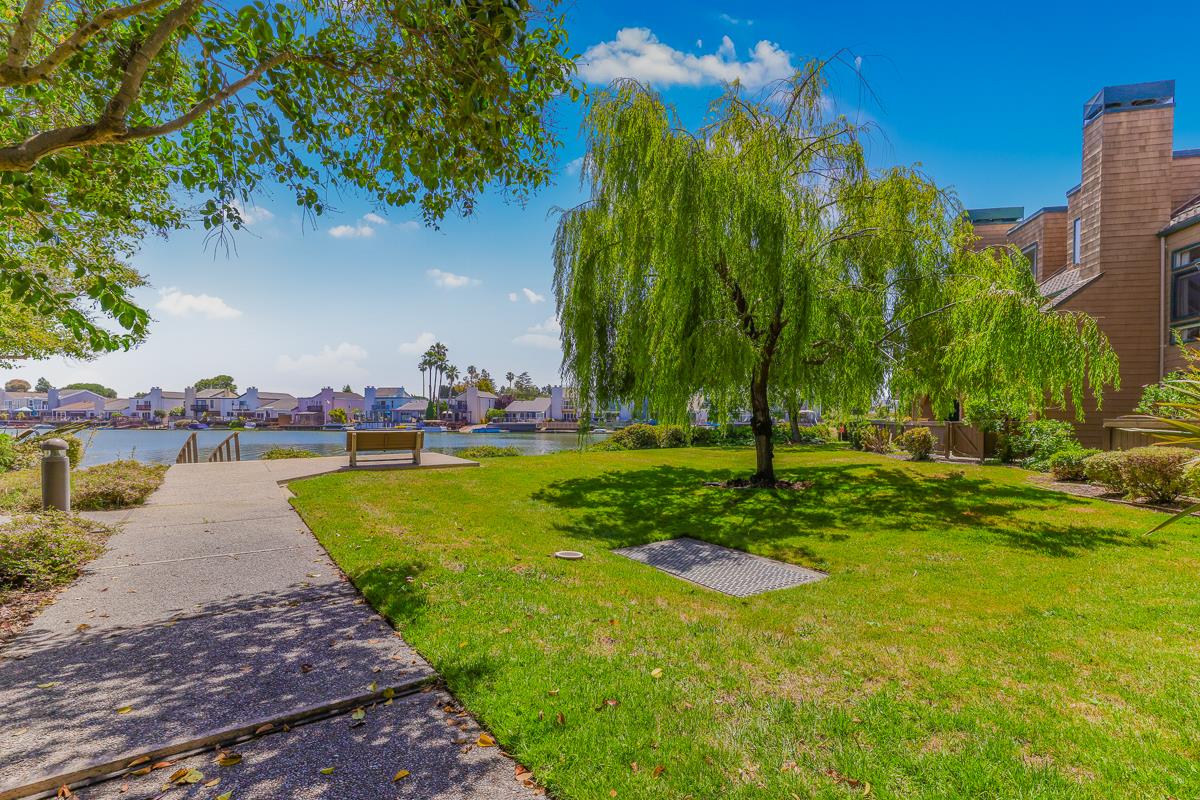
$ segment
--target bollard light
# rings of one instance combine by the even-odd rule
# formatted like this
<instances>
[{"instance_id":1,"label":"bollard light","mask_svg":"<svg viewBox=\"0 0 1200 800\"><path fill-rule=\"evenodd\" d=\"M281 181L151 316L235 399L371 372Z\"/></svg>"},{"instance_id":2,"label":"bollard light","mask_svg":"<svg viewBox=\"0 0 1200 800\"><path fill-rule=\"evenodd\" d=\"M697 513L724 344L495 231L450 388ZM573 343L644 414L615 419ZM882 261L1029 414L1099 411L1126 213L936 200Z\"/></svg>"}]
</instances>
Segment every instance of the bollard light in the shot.
<instances>
[{"instance_id":1,"label":"bollard light","mask_svg":"<svg viewBox=\"0 0 1200 800\"><path fill-rule=\"evenodd\" d=\"M44 452L41 464L42 493L43 510L54 509L66 512L71 511L70 490L70 463L67 453L69 444L61 438L51 438L42 442L40 446Z\"/></svg>"}]
</instances>

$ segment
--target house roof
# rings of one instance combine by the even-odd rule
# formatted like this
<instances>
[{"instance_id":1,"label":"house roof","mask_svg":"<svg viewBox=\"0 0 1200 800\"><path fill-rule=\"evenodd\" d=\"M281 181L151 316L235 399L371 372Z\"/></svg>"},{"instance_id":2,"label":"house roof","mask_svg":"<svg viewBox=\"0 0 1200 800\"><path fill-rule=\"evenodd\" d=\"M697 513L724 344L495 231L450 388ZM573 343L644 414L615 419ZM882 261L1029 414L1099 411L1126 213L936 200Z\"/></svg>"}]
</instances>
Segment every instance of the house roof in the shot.
<instances>
[{"instance_id":1,"label":"house roof","mask_svg":"<svg viewBox=\"0 0 1200 800\"><path fill-rule=\"evenodd\" d=\"M405 397L410 396L406 389L403 387L376 387L376 397Z\"/></svg>"},{"instance_id":2,"label":"house roof","mask_svg":"<svg viewBox=\"0 0 1200 800\"><path fill-rule=\"evenodd\" d=\"M1060 271L1040 283L1039 287L1042 294L1047 300L1047 306L1051 308L1059 306L1069 298L1092 282L1100 277L1103 273L1087 276L1082 275L1082 268L1078 266Z\"/></svg>"},{"instance_id":3,"label":"house roof","mask_svg":"<svg viewBox=\"0 0 1200 800\"><path fill-rule=\"evenodd\" d=\"M197 391L196 397L202 399L214 399L233 398L238 396L226 389L222 388L214 388ZM164 391L164 397L168 394Z\"/></svg>"},{"instance_id":4,"label":"house roof","mask_svg":"<svg viewBox=\"0 0 1200 800\"><path fill-rule=\"evenodd\" d=\"M6 391L2 392L5 399L48 399L47 393L40 392L10 391Z\"/></svg>"},{"instance_id":5,"label":"house roof","mask_svg":"<svg viewBox=\"0 0 1200 800\"><path fill-rule=\"evenodd\" d=\"M269 409L283 411L289 411L296 407L297 401L295 397L288 395L277 395L267 401L260 404L259 409ZM260 399L266 397L261 392Z\"/></svg>"},{"instance_id":6,"label":"house roof","mask_svg":"<svg viewBox=\"0 0 1200 800\"><path fill-rule=\"evenodd\" d=\"M544 413L549 410L551 403L551 398L547 397L538 397L531 400L518 400L514 401L504 408L504 413L535 413L540 412Z\"/></svg>"},{"instance_id":7,"label":"house roof","mask_svg":"<svg viewBox=\"0 0 1200 800\"><path fill-rule=\"evenodd\" d=\"M407 402L396 408L397 411L423 411L428 407L429 399L421 398L415 398Z\"/></svg>"},{"instance_id":8,"label":"house roof","mask_svg":"<svg viewBox=\"0 0 1200 800\"><path fill-rule=\"evenodd\" d=\"M95 403L92 401L81 401L77 402L60 405L54 410L58 412L77 411L90 411L95 409Z\"/></svg>"},{"instance_id":9,"label":"house roof","mask_svg":"<svg viewBox=\"0 0 1200 800\"><path fill-rule=\"evenodd\" d=\"M106 411L119 411L128 407L129 402L129 398L115 398L111 399L107 399L104 406Z\"/></svg>"},{"instance_id":10,"label":"house roof","mask_svg":"<svg viewBox=\"0 0 1200 800\"><path fill-rule=\"evenodd\" d=\"M160 396L164 399L172 399L183 400L186 396L184 392L172 391L162 391Z\"/></svg>"},{"instance_id":11,"label":"house roof","mask_svg":"<svg viewBox=\"0 0 1200 800\"><path fill-rule=\"evenodd\" d=\"M1179 230L1200 222L1200 195L1199 195L1184 203L1174 211L1168 225L1158 235L1164 236Z\"/></svg>"}]
</instances>

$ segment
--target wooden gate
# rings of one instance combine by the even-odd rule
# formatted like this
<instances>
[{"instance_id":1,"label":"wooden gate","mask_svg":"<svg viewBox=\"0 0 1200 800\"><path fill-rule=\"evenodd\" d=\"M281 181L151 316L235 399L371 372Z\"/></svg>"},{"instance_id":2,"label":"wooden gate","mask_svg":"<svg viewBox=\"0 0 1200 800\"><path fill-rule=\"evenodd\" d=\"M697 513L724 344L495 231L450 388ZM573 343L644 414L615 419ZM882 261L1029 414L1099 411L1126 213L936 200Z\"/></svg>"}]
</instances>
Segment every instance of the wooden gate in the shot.
<instances>
[{"instance_id":1,"label":"wooden gate","mask_svg":"<svg viewBox=\"0 0 1200 800\"><path fill-rule=\"evenodd\" d=\"M984 433L977 428L960 422L947 423L948 431L948 454L982 460L986 454L986 443Z\"/></svg>"}]
</instances>

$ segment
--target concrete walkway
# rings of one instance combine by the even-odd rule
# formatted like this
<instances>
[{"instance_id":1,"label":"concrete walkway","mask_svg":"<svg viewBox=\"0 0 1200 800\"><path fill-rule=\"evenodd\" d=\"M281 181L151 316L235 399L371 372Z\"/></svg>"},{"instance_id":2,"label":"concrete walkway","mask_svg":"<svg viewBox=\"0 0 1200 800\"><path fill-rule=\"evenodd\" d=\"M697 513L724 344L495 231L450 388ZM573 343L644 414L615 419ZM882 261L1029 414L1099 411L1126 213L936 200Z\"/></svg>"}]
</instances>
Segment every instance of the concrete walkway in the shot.
<instances>
[{"instance_id":1,"label":"concrete walkway","mask_svg":"<svg viewBox=\"0 0 1200 800\"><path fill-rule=\"evenodd\" d=\"M70 782L80 798L156 797L168 775L182 763L220 780L220 790L196 786L172 790L172 796L211 796L229 790L234 798L327 797L507 798L531 794L514 779L514 765L494 749L474 747L478 732L468 715L443 710L453 700L428 685L435 672L357 595L292 509L279 482L344 468L344 458L175 465L145 507L94 516L122 524L103 556L0 655L0 800L26 796ZM144 776L128 775L80 789L91 776L109 775L144 755L180 763ZM235 746L243 762L226 768L213 763L213 748L271 726L272 732ZM347 712L367 705L365 720ZM412 774L393 782L399 769Z\"/></svg>"}]
</instances>

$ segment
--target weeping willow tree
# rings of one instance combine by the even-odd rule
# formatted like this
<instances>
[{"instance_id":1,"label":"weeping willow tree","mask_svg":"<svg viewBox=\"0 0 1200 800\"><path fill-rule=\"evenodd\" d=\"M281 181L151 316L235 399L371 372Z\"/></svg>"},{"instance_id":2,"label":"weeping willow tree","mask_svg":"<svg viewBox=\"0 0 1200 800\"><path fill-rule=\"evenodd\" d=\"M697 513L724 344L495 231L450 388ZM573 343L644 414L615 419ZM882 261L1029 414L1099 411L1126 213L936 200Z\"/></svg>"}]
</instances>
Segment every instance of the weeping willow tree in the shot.
<instances>
[{"instance_id":1,"label":"weeping willow tree","mask_svg":"<svg viewBox=\"0 0 1200 800\"><path fill-rule=\"evenodd\" d=\"M661 420L683 422L692 396L705 395L718 415L750 407L757 454L756 484L774 483L771 400L797 393L811 403L840 407L867 407L882 391L904 399L928 398L942 410L967 391L1021 395L1036 403L1070 404L1081 415L1083 399L1118 381L1116 356L1091 316L1047 309L1025 261L1017 252L975 252L973 233L955 199L913 168L868 169L861 127L828 112L821 66L814 62L763 99L749 99L735 84L712 106L710 123L691 133L659 96L633 81L618 82L594 99L585 122L588 147L582 176L591 198L559 218L554 245L555 291L563 331L564 375L578 387L585 413L614 401L647 400Z\"/></svg>"}]
</instances>

